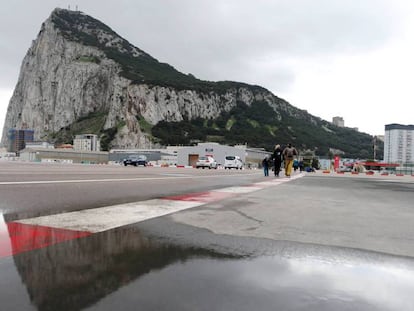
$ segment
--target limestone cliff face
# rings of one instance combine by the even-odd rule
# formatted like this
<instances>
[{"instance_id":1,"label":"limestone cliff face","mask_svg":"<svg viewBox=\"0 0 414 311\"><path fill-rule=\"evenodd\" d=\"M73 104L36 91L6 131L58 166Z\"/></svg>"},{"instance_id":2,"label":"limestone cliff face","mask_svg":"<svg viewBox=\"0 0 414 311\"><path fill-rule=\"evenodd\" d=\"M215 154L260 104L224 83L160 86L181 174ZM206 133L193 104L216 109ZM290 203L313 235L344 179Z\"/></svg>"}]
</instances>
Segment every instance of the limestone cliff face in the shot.
<instances>
[{"instance_id":1,"label":"limestone cliff face","mask_svg":"<svg viewBox=\"0 0 414 311\"><path fill-rule=\"evenodd\" d=\"M75 121L78 118L96 110L108 109L111 95L115 86L120 80L117 75L120 67L112 61L104 57L102 52L95 48L66 40L59 32L50 18L43 25L36 40L32 44L23 60L17 85L10 101L5 122L2 141L6 141L7 128L20 128L25 125L34 130L36 139L42 139ZM100 65L90 60L92 55L100 58Z\"/></svg>"},{"instance_id":2,"label":"limestone cliff face","mask_svg":"<svg viewBox=\"0 0 414 311\"><path fill-rule=\"evenodd\" d=\"M123 73L130 62L137 61L153 62L156 66L164 66L168 72L174 72L172 68L158 62L120 37L106 26L104 27L83 13L56 9L42 26L37 38L32 44L23 61L17 85L9 104L3 131L2 143L7 144L7 133L10 128L21 128L25 126L35 130L35 140L52 140L56 133L91 114L101 113L105 116L101 130L116 129L116 134L111 138L113 147L148 147L152 137L142 131L139 121L140 118L153 125L162 120L171 121L180 121L185 118L190 120L198 117L210 119L218 117L222 111L230 111L239 101L249 105L255 100L261 100L269 103L277 116L280 109L289 110L293 106L281 101L264 89L253 89L246 86L231 87L221 92L205 91L182 87L167 86L154 83L138 70L137 76L143 79L139 82ZM121 55L128 55L129 61L123 64L114 57L110 57L115 49ZM179 79L188 77L180 73L174 73ZM76 18L77 22L70 22ZM77 36L71 37L75 32Z\"/></svg>"}]
</instances>

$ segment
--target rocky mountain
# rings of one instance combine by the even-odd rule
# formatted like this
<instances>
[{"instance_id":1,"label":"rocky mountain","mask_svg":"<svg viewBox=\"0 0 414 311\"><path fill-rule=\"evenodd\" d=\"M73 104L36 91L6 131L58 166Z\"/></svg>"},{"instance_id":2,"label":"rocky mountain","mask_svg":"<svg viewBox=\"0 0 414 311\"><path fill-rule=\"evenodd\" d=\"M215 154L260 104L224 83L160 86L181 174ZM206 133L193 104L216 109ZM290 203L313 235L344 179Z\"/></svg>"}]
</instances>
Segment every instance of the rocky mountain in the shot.
<instances>
[{"instance_id":1,"label":"rocky mountain","mask_svg":"<svg viewBox=\"0 0 414 311\"><path fill-rule=\"evenodd\" d=\"M145 148L159 144L192 143L206 140L227 143L247 143L252 146L271 148L276 143L284 143L291 141L300 149L314 150L319 154L327 154L330 148L340 149L350 156L360 156L369 155L372 137L347 128L338 128L330 123L296 108L262 87L229 81L213 82L200 80L190 74L183 74L168 64L162 63L127 41L101 22L81 12L61 9L55 9L50 16L42 25L40 31L23 60L17 85L9 104L3 132L2 143L7 145L7 129L27 127L35 130L35 140L71 143L74 135L82 133L95 133L100 136L103 149L113 148Z\"/></svg>"}]
</instances>

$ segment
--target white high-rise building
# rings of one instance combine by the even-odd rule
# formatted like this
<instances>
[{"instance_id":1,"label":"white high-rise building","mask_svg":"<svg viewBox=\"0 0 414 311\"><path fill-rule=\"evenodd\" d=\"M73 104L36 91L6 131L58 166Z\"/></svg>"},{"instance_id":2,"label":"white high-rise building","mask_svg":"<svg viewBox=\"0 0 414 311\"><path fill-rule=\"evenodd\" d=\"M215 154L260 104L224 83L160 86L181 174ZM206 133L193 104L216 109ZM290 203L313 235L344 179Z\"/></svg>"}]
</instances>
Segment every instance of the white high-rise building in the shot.
<instances>
[{"instance_id":1,"label":"white high-rise building","mask_svg":"<svg viewBox=\"0 0 414 311\"><path fill-rule=\"evenodd\" d=\"M384 149L384 161L388 163L397 163L414 164L414 140L413 142L414 134L414 125L389 124L385 126Z\"/></svg>"},{"instance_id":2,"label":"white high-rise building","mask_svg":"<svg viewBox=\"0 0 414 311\"><path fill-rule=\"evenodd\" d=\"M81 135L76 135L75 139L74 140L74 150L83 151L100 151L100 142L97 136L98 135L90 134L83 134Z\"/></svg>"}]
</instances>

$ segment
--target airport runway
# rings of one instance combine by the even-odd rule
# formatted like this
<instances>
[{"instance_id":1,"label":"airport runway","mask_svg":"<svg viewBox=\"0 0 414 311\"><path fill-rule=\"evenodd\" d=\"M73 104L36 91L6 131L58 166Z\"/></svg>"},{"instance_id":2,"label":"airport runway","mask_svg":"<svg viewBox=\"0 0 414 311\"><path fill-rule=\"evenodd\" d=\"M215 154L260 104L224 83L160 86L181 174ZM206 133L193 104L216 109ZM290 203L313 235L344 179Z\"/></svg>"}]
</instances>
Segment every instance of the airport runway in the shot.
<instances>
[{"instance_id":1,"label":"airport runway","mask_svg":"<svg viewBox=\"0 0 414 311\"><path fill-rule=\"evenodd\" d=\"M271 309L312 310L414 310L411 294L414 289L414 231L413 226L414 176L394 176L309 173L295 175L292 179L263 177L261 171L200 170L177 168L142 168L115 166L52 165L0 162L0 210L3 215L0 230L0 297L6 310L137 310L267 310Z\"/></svg>"}]
</instances>

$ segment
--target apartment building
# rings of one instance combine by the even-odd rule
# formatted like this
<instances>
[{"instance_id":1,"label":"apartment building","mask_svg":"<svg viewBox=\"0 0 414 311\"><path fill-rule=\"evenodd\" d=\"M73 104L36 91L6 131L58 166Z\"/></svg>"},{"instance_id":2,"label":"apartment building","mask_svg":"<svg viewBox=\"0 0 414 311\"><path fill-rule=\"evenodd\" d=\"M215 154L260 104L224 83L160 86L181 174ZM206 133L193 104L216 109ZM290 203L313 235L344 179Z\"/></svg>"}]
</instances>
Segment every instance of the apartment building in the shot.
<instances>
[{"instance_id":1,"label":"apartment building","mask_svg":"<svg viewBox=\"0 0 414 311\"><path fill-rule=\"evenodd\" d=\"M389 163L414 164L414 146L413 142L414 134L414 125L389 124L385 126L384 149L384 161Z\"/></svg>"},{"instance_id":2,"label":"apartment building","mask_svg":"<svg viewBox=\"0 0 414 311\"><path fill-rule=\"evenodd\" d=\"M14 152L18 154L20 151L26 147L26 143L35 141L34 140L34 130L26 129L13 129L15 128L8 130L8 134L9 144L7 150L9 152Z\"/></svg>"},{"instance_id":3,"label":"apartment building","mask_svg":"<svg viewBox=\"0 0 414 311\"><path fill-rule=\"evenodd\" d=\"M100 142L97 135L93 134L84 134L80 135L76 135L73 143L74 147L73 149L76 151L100 151Z\"/></svg>"}]
</instances>

